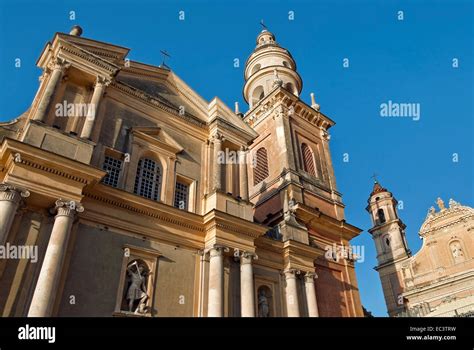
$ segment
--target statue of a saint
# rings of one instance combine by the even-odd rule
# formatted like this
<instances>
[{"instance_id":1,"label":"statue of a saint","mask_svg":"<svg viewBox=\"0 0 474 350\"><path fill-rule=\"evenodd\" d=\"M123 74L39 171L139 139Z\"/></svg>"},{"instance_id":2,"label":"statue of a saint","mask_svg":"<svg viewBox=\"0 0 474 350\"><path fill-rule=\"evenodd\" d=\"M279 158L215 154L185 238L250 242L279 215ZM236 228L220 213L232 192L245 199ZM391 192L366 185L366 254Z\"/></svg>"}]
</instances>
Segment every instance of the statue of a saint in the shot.
<instances>
[{"instance_id":1,"label":"statue of a saint","mask_svg":"<svg viewBox=\"0 0 474 350\"><path fill-rule=\"evenodd\" d=\"M269 317L270 312L268 300L264 289L260 289L259 291L258 300L258 317Z\"/></svg>"},{"instance_id":2,"label":"statue of a saint","mask_svg":"<svg viewBox=\"0 0 474 350\"><path fill-rule=\"evenodd\" d=\"M452 253L454 258L460 258L464 256L462 249L459 243L455 242L452 246Z\"/></svg>"},{"instance_id":3,"label":"statue of a saint","mask_svg":"<svg viewBox=\"0 0 474 350\"><path fill-rule=\"evenodd\" d=\"M435 216L435 209L433 206L429 208L428 213L426 219L426 220Z\"/></svg>"},{"instance_id":4,"label":"statue of a saint","mask_svg":"<svg viewBox=\"0 0 474 350\"><path fill-rule=\"evenodd\" d=\"M452 208L458 207L460 205L459 203L455 201L451 198L449 201L449 207Z\"/></svg>"},{"instance_id":5,"label":"statue of a saint","mask_svg":"<svg viewBox=\"0 0 474 350\"><path fill-rule=\"evenodd\" d=\"M137 313L144 314L146 310L146 303L148 299L148 295L146 293L146 289L147 275L143 266L134 261L133 263L128 266L127 271L129 277L131 281L130 285L128 289L126 299L128 300L129 310L131 312ZM138 300L138 304L134 311L134 305L136 300Z\"/></svg>"},{"instance_id":6,"label":"statue of a saint","mask_svg":"<svg viewBox=\"0 0 474 350\"><path fill-rule=\"evenodd\" d=\"M437 204L440 210L444 210L445 208L444 202L439 196L437 199Z\"/></svg>"}]
</instances>

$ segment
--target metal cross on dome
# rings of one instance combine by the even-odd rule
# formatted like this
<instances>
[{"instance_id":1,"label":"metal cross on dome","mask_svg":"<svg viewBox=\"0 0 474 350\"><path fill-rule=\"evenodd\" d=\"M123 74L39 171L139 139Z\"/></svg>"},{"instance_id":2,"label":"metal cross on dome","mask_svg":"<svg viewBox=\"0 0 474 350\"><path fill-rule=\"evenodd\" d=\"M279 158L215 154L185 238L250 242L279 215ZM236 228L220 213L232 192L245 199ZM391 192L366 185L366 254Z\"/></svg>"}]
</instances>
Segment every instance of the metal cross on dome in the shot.
<instances>
[{"instance_id":1,"label":"metal cross on dome","mask_svg":"<svg viewBox=\"0 0 474 350\"><path fill-rule=\"evenodd\" d=\"M374 179L374 183L378 183L377 176L379 176L375 173L370 177Z\"/></svg>"},{"instance_id":2,"label":"metal cross on dome","mask_svg":"<svg viewBox=\"0 0 474 350\"><path fill-rule=\"evenodd\" d=\"M268 29L266 25L264 23L263 18L260 22L261 27L262 25L263 30L267 30Z\"/></svg>"}]
</instances>

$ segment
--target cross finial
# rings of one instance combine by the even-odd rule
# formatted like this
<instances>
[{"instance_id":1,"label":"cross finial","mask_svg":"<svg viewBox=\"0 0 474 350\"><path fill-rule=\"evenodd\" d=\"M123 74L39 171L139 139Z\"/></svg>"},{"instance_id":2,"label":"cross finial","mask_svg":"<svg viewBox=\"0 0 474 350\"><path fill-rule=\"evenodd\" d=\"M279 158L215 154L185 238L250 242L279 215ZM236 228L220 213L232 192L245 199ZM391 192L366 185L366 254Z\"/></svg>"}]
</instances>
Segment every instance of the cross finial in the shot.
<instances>
[{"instance_id":1,"label":"cross finial","mask_svg":"<svg viewBox=\"0 0 474 350\"><path fill-rule=\"evenodd\" d=\"M374 179L374 183L378 183L377 178L378 175L375 173L370 177Z\"/></svg>"},{"instance_id":2,"label":"cross finial","mask_svg":"<svg viewBox=\"0 0 474 350\"><path fill-rule=\"evenodd\" d=\"M268 29L266 25L265 26L263 18L260 22L261 27L262 25L263 30L267 30Z\"/></svg>"},{"instance_id":3,"label":"cross finial","mask_svg":"<svg viewBox=\"0 0 474 350\"><path fill-rule=\"evenodd\" d=\"M159 66L162 67L169 69L169 67L167 66L165 62L166 58L170 58L171 57L169 53L168 52L164 50L160 50L160 51L162 55L162 64Z\"/></svg>"}]
</instances>

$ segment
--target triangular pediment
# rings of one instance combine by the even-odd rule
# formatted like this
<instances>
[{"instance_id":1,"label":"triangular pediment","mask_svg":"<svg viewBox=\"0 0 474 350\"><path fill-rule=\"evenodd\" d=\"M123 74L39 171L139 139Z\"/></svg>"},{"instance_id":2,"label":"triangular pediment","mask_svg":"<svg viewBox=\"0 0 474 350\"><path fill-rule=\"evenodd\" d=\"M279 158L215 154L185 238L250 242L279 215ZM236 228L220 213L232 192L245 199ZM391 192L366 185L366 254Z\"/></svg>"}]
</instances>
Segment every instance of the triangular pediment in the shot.
<instances>
[{"instance_id":1,"label":"triangular pediment","mask_svg":"<svg viewBox=\"0 0 474 350\"><path fill-rule=\"evenodd\" d=\"M103 42L63 33L58 33L54 40L59 39L70 43L97 56L114 64L118 65L123 62L130 49L123 47Z\"/></svg>"},{"instance_id":2,"label":"triangular pediment","mask_svg":"<svg viewBox=\"0 0 474 350\"><path fill-rule=\"evenodd\" d=\"M160 148L164 149L175 154L177 154L183 151L185 148L172 137L167 133L159 127L135 127L131 129L134 136Z\"/></svg>"}]
</instances>

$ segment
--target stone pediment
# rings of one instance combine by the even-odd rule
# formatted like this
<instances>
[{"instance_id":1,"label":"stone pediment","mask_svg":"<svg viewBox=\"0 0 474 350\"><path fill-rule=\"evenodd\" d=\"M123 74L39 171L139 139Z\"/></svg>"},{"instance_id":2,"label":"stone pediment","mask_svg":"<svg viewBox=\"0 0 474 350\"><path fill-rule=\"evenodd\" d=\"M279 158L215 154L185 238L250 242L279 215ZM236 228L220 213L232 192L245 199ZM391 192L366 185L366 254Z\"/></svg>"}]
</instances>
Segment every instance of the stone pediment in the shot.
<instances>
[{"instance_id":1,"label":"stone pediment","mask_svg":"<svg viewBox=\"0 0 474 350\"><path fill-rule=\"evenodd\" d=\"M123 61L130 50L127 48L107 43L85 38L83 37L75 36L63 33L58 33L56 37L60 40L66 41L78 47L104 59L114 64L118 65Z\"/></svg>"},{"instance_id":2,"label":"stone pediment","mask_svg":"<svg viewBox=\"0 0 474 350\"><path fill-rule=\"evenodd\" d=\"M440 211L436 212L434 208L435 207L431 207L428 213L427 217L421 227L419 234L422 238L423 237L435 231L449 227L462 221L473 220L474 218L474 209L470 207L464 206L455 201L450 199L449 203L449 207L445 208L442 200L438 199L438 202L440 206Z\"/></svg>"},{"instance_id":3,"label":"stone pediment","mask_svg":"<svg viewBox=\"0 0 474 350\"><path fill-rule=\"evenodd\" d=\"M184 147L180 145L177 141L159 127L132 127L132 133L135 137L144 141L159 148L166 150L174 154L178 154L184 150Z\"/></svg>"}]
</instances>

